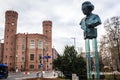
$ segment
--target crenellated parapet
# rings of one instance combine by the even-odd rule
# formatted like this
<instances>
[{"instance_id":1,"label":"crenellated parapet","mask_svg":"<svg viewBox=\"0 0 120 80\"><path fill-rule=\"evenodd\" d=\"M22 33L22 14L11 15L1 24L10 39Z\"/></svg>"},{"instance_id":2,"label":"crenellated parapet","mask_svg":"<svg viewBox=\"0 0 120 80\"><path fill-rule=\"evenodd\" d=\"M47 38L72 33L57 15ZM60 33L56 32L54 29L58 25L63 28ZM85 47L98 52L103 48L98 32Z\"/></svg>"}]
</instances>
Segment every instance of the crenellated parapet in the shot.
<instances>
[{"instance_id":1,"label":"crenellated parapet","mask_svg":"<svg viewBox=\"0 0 120 80\"><path fill-rule=\"evenodd\" d=\"M18 13L17 12L12 10L8 10L8 12L7 10L5 14L7 15L4 17L8 18L9 17L13 17L17 19L18 17Z\"/></svg>"},{"instance_id":2,"label":"crenellated parapet","mask_svg":"<svg viewBox=\"0 0 120 80\"><path fill-rule=\"evenodd\" d=\"M43 26L52 26L52 21L48 20L44 20L46 21L43 21Z\"/></svg>"}]
</instances>

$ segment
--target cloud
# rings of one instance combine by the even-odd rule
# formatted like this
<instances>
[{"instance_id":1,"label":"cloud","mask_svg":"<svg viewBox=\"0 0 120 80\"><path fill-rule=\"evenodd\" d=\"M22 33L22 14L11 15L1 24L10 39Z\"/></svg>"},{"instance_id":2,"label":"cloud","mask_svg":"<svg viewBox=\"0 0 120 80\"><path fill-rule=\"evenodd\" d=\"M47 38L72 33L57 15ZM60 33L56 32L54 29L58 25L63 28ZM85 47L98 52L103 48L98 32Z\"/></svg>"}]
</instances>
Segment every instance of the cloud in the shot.
<instances>
[{"instance_id":1,"label":"cloud","mask_svg":"<svg viewBox=\"0 0 120 80\"><path fill-rule=\"evenodd\" d=\"M18 16L18 28L17 32L20 33L28 32L29 33L42 33L42 21L47 20L51 20L53 23L53 45L61 54L63 50L65 45L67 44L69 45L73 45L73 39L71 39L71 37L75 37L76 39L76 47L82 47L84 46L83 31L84 30L81 30L79 23L82 18L85 17L82 12L81 9L81 5L85 0L34 0L36 1L30 0L0 0L1 9L0 10L0 33L3 35L0 35L0 38L2 38L4 33L4 24L5 19L4 14L5 16L5 11L11 9L17 11L19 15ZM120 1L116 0L90 0L95 6L95 10L92 12L99 15L102 21L102 23L108 18L112 17L113 16L119 16L120 10L120 4L119 6ZM100 38L102 34L103 35L105 31L104 30L103 24L99 26L98 27L98 38Z\"/></svg>"}]
</instances>

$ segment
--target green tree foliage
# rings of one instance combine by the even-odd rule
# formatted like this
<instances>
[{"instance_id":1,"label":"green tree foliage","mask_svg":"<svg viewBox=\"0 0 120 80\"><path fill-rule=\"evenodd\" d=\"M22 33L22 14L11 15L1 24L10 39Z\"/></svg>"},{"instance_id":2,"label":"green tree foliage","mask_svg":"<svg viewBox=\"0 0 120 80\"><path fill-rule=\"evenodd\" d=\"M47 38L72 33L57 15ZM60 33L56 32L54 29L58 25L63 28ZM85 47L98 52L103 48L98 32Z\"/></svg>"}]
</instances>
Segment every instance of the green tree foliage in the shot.
<instances>
[{"instance_id":1,"label":"green tree foliage","mask_svg":"<svg viewBox=\"0 0 120 80\"><path fill-rule=\"evenodd\" d=\"M79 75L86 75L86 63L84 59L82 59L84 58L77 55L78 54L74 47L75 46L65 46L65 48L64 52L62 56L61 57L59 54L57 59L53 61L53 65L54 69L55 69L59 70L63 72L63 74L67 74L65 73L70 74L75 73Z\"/></svg>"}]
</instances>

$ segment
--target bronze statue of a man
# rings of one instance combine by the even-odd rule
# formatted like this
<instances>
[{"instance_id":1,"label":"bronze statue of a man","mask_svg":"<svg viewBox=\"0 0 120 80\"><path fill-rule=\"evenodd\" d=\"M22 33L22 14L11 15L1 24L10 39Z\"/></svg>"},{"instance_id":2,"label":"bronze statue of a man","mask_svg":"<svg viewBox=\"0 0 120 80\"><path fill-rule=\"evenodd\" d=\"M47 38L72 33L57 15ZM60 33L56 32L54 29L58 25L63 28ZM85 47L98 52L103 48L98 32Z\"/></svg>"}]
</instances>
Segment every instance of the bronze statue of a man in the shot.
<instances>
[{"instance_id":1,"label":"bronze statue of a man","mask_svg":"<svg viewBox=\"0 0 120 80\"><path fill-rule=\"evenodd\" d=\"M87 16L83 18L80 23L81 27L84 31L84 39L92 39L97 37L97 29L95 27L101 24L101 21L98 15L92 13L92 12L94 9L94 5L92 4L90 3L92 2L86 1L82 4L82 10L84 14L85 15Z\"/></svg>"}]
</instances>

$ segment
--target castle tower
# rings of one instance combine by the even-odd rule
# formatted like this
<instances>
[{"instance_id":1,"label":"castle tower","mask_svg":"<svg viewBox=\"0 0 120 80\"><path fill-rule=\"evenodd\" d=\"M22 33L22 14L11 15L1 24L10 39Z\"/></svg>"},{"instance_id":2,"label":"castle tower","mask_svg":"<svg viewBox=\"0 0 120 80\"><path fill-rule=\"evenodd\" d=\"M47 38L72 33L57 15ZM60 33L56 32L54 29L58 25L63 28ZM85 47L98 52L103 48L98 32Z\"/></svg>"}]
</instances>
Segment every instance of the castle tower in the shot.
<instances>
[{"instance_id":1,"label":"castle tower","mask_svg":"<svg viewBox=\"0 0 120 80\"><path fill-rule=\"evenodd\" d=\"M51 42L52 38L52 21L43 21L43 35L47 36L47 37Z\"/></svg>"},{"instance_id":2,"label":"castle tower","mask_svg":"<svg viewBox=\"0 0 120 80\"><path fill-rule=\"evenodd\" d=\"M10 11L6 11L5 16L5 24L4 39L4 50L3 59L3 63L7 64L10 70L11 69L15 69L15 47L16 49L15 42L15 37L17 29L17 25L18 13L15 11L8 10Z\"/></svg>"},{"instance_id":3,"label":"castle tower","mask_svg":"<svg viewBox=\"0 0 120 80\"><path fill-rule=\"evenodd\" d=\"M47 70L52 70L52 21L43 21L43 36L44 34L47 38L44 43L44 51L43 55L46 56L50 56L50 59L49 57L47 61L47 58L44 62L44 64L47 66L44 66L44 69Z\"/></svg>"}]
</instances>

